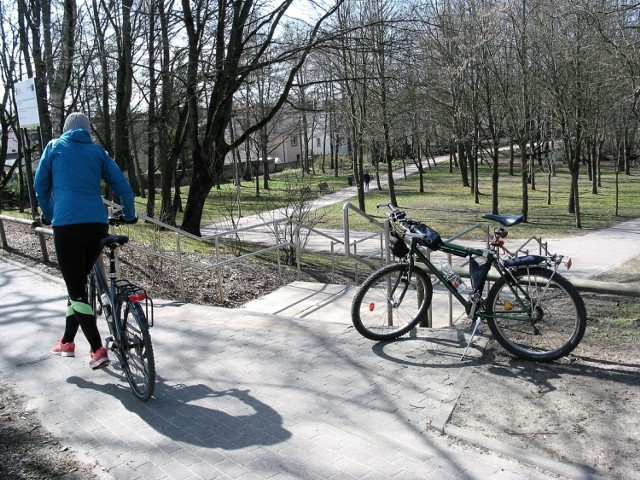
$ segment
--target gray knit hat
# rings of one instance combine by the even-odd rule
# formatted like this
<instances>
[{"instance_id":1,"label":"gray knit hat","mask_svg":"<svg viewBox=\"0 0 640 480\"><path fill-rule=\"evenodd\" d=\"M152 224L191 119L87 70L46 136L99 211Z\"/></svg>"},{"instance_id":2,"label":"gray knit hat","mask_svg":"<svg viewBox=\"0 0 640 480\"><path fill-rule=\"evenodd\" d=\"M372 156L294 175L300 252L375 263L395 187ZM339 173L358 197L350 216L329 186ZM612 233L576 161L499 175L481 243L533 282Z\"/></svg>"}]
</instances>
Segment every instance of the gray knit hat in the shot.
<instances>
[{"instance_id":1,"label":"gray knit hat","mask_svg":"<svg viewBox=\"0 0 640 480\"><path fill-rule=\"evenodd\" d=\"M89 131L90 129L90 123L89 118L85 115L81 113L71 113L66 119L63 129L63 133L69 130L74 129L83 129Z\"/></svg>"}]
</instances>

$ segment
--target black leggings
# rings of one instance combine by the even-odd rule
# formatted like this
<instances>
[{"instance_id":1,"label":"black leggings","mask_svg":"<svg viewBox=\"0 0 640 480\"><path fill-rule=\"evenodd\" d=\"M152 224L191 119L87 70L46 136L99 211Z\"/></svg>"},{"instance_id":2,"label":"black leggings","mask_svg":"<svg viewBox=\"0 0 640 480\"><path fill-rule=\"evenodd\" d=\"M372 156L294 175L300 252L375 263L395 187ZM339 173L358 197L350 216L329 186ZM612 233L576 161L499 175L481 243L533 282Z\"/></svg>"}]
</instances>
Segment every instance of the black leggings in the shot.
<instances>
[{"instance_id":1,"label":"black leggings","mask_svg":"<svg viewBox=\"0 0 640 480\"><path fill-rule=\"evenodd\" d=\"M108 225L101 223L86 223L81 224L53 227L55 248L60 269L67 288L69 298L74 301L81 301L87 304L87 277L100 253L100 242L108 233Z\"/></svg>"},{"instance_id":2,"label":"black leggings","mask_svg":"<svg viewBox=\"0 0 640 480\"><path fill-rule=\"evenodd\" d=\"M94 315L87 312L88 303L87 286L87 277L100 253L100 242L108 233L108 225L101 223L86 223L81 224L53 227L54 235L54 244L60 269L67 288L70 309L68 307L65 331L62 342L73 342L79 326L81 327L94 352L101 346L101 342Z\"/></svg>"}]
</instances>

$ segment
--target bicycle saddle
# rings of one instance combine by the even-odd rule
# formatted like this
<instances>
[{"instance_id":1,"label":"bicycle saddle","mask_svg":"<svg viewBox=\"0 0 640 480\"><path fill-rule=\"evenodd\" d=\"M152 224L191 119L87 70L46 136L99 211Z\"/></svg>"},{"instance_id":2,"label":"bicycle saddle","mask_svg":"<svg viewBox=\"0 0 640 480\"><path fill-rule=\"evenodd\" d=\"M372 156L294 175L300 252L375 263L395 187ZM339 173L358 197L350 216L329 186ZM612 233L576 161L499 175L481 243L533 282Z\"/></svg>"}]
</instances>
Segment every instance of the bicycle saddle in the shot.
<instances>
[{"instance_id":1,"label":"bicycle saddle","mask_svg":"<svg viewBox=\"0 0 640 480\"><path fill-rule=\"evenodd\" d=\"M119 245L123 245L127 243L129 239L128 236L118 235L108 235L102 239L101 244L101 248L107 247L114 248Z\"/></svg>"},{"instance_id":2,"label":"bicycle saddle","mask_svg":"<svg viewBox=\"0 0 640 480\"><path fill-rule=\"evenodd\" d=\"M524 218L523 214L507 216L491 214L484 214L483 218L497 222L504 226L508 227L516 225L523 222Z\"/></svg>"}]
</instances>

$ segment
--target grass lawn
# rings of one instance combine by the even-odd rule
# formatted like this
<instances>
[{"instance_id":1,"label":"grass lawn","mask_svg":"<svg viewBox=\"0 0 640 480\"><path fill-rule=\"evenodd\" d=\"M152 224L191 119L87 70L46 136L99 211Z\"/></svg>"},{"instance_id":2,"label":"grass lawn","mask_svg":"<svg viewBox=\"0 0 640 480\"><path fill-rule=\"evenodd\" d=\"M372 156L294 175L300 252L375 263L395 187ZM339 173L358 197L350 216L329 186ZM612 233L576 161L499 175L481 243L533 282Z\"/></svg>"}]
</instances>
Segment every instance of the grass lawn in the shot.
<instances>
[{"instance_id":1,"label":"grass lawn","mask_svg":"<svg viewBox=\"0 0 640 480\"><path fill-rule=\"evenodd\" d=\"M591 185L585 172L580 177L580 202L582 229L576 229L575 215L568 213L570 178L568 170L561 167L551 179L551 202L547 200L548 176L541 171L536 178L536 190L528 189L528 223L510 229L510 235L521 238L532 236L555 237L580 234L610 226L614 224L640 215L640 184L636 176L619 175L619 197L618 216L616 216L616 200L615 173L612 168L602 168L602 183L597 195L591 194ZM491 173L488 167L480 167L479 203L476 204L469 188L463 186L458 173L450 174L447 166L440 164L438 168L426 171L424 178L424 193L419 193L419 175L413 175L406 179L396 177L395 186L399 206L407 211L408 215L429 225L445 236L456 234L477 223L482 222L482 214L491 212ZM499 189L499 213L505 215L522 213L522 185L520 175L509 176L506 168L500 172ZM366 213L385 219L385 211L376 209L376 203L389 201L388 190L376 191L374 181L371 190L366 197ZM343 215L342 205L333 205L324 209L323 223L325 227L341 228ZM350 217L350 228L357 230L367 230L371 228L366 221L357 216ZM357 197L350 201L357 207Z\"/></svg>"}]
</instances>

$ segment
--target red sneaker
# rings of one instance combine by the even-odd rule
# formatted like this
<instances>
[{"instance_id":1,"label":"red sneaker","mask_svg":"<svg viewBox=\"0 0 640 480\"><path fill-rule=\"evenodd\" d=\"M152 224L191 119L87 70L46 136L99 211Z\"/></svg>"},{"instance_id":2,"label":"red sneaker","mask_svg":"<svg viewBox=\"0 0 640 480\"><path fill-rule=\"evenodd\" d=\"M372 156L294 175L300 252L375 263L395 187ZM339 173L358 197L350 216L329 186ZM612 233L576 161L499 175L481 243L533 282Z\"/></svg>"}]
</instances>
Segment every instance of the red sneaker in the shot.
<instances>
[{"instance_id":1,"label":"red sneaker","mask_svg":"<svg viewBox=\"0 0 640 480\"><path fill-rule=\"evenodd\" d=\"M94 370L103 368L107 366L109 362L108 354L106 348L101 347L91 354L91 359L89 363L90 367Z\"/></svg>"},{"instance_id":2,"label":"red sneaker","mask_svg":"<svg viewBox=\"0 0 640 480\"><path fill-rule=\"evenodd\" d=\"M61 339L58 339L57 345L56 345L51 349L51 353L65 357L75 357L75 343L73 342L63 343Z\"/></svg>"}]
</instances>

